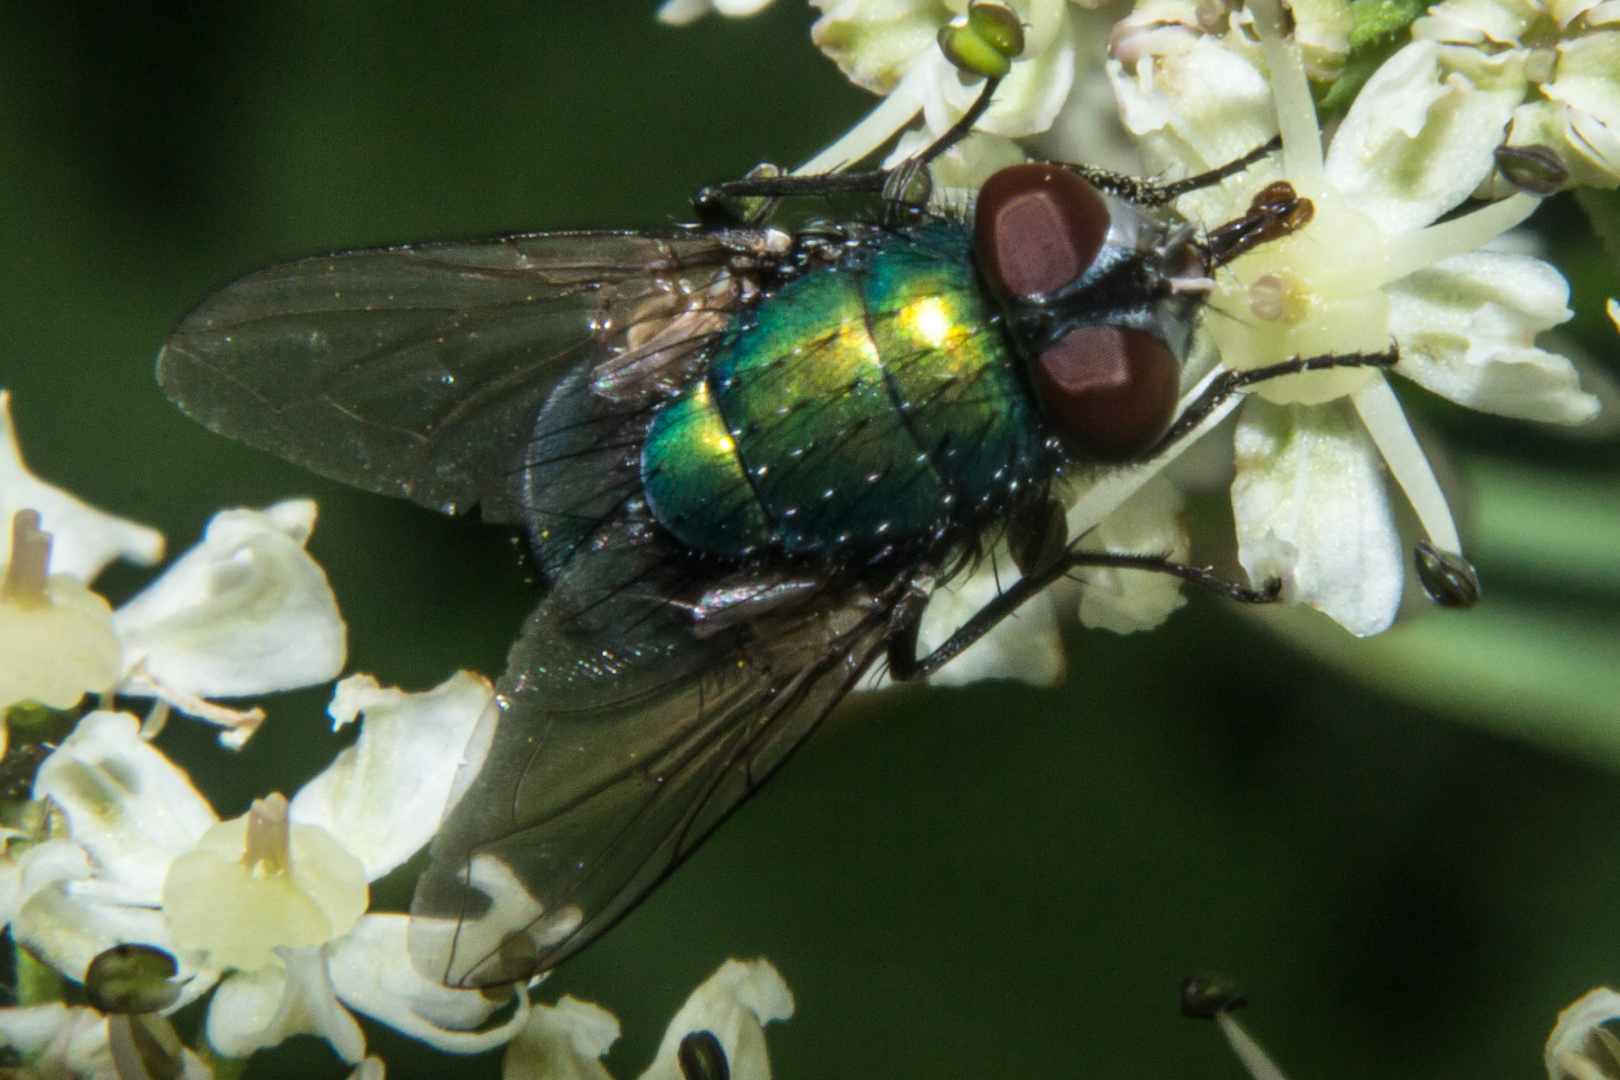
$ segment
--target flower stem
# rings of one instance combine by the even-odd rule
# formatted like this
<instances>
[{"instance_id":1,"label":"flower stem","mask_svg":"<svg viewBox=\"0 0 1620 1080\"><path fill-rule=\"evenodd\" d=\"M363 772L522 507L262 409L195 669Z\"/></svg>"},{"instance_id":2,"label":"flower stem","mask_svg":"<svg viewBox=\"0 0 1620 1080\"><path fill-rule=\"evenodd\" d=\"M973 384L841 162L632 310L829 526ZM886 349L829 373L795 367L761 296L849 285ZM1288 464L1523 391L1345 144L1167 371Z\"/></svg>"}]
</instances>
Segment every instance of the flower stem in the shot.
<instances>
[{"instance_id":1,"label":"flower stem","mask_svg":"<svg viewBox=\"0 0 1620 1080\"><path fill-rule=\"evenodd\" d=\"M1228 1011L1224 1010L1216 1014L1215 1019L1236 1055L1255 1080L1287 1080L1286 1076L1272 1061L1263 1049Z\"/></svg>"}]
</instances>

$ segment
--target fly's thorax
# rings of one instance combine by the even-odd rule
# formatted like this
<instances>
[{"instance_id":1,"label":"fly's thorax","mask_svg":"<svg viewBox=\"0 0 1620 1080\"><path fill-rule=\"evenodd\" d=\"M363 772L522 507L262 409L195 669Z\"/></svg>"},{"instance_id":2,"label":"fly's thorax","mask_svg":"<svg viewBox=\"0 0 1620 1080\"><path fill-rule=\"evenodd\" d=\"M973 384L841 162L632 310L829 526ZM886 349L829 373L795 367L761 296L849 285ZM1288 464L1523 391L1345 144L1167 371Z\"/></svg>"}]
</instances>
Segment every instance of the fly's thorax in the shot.
<instances>
[{"instance_id":1,"label":"fly's thorax","mask_svg":"<svg viewBox=\"0 0 1620 1080\"><path fill-rule=\"evenodd\" d=\"M773 551L792 556L862 558L948 536L957 527L995 513L1038 475L1045 450L1012 361L1000 312L983 291L972 265L968 237L960 224L933 221L898 230L871 230L832 264L809 269L734 318L712 353L705 373L655 410L642 455L642 480L652 513L680 542L697 551L739 558Z\"/></svg>"}]
</instances>

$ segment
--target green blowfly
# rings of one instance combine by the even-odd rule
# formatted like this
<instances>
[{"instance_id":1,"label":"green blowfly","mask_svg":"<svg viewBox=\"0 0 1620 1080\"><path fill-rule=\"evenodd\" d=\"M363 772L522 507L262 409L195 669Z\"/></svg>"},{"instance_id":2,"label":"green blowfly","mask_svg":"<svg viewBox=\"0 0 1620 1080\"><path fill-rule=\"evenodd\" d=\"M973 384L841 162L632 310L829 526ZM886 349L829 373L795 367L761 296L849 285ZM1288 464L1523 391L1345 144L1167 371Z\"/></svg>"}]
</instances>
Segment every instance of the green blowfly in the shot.
<instances>
[{"instance_id":1,"label":"green blowfly","mask_svg":"<svg viewBox=\"0 0 1620 1080\"><path fill-rule=\"evenodd\" d=\"M928 163L970 130L996 89L994 64L973 110L919 157L888 171L793 177L769 171L704 190L695 202L700 223L659 232L546 233L313 257L257 272L216 292L185 318L158 356L157 376L172 400L209 428L361 488L525 528L545 590L509 654L492 747L439 832L412 906L415 962L457 988L526 979L572 955L630 910L791 754L875 663L903 682L935 671L1047 584L1081 566L1121 566L1172 573L1248 602L1275 599L1277 583L1253 591L1158 557L1078 551L1064 534L1054 483L1066 469L1152 459L1248 382L1310 367L1393 362L1393 357L1316 357L1219 379L1178 415L1180 373L1213 271L1242 252L1301 227L1312 207L1284 183L1266 189L1243 218L1207 233L1160 210L1174 196L1247 168L1270 146L1213 173L1163 187L1077 165L1030 162L992 175L968 215L927 210ZM917 656L918 621L930 594L1006 539L1023 575L930 655ZM780 230L771 219L782 200L854 192L873 202L870 217ZM990 49L1016 55L1018 34L991 15ZM948 53L984 55L984 41L946 42Z\"/></svg>"}]
</instances>

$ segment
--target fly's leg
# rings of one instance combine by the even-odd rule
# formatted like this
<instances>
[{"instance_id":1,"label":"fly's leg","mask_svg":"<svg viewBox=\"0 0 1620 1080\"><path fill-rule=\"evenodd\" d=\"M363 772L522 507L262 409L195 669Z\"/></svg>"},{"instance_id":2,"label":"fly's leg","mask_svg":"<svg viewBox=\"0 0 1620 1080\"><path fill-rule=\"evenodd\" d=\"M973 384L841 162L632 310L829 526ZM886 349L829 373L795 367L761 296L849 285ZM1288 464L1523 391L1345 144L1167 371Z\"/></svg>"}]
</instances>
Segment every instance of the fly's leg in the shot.
<instances>
[{"instance_id":1,"label":"fly's leg","mask_svg":"<svg viewBox=\"0 0 1620 1080\"><path fill-rule=\"evenodd\" d=\"M1281 148L1281 140L1280 135L1240 157L1218 168L1173 182L1164 183L1076 163L1062 163L1063 168L1080 176L1097 188L1115 195L1137 205L1148 207L1162 206L1189 192L1216 185L1248 168Z\"/></svg>"},{"instance_id":2,"label":"fly's leg","mask_svg":"<svg viewBox=\"0 0 1620 1080\"><path fill-rule=\"evenodd\" d=\"M704 187L692 201L699 219L707 224L758 225L774 206L773 200L792 197L822 197L841 194L880 194L890 201L921 205L928 199L927 165L968 135L991 103L1000 79L988 77L974 103L948 130L917 155L890 169L856 172L838 172L803 175L782 174L767 165L756 168L747 177ZM766 200L750 205L746 200Z\"/></svg>"},{"instance_id":3,"label":"fly's leg","mask_svg":"<svg viewBox=\"0 0 1620 1080\"><path fill-rule=\"evenodd\" d=\"M898 683L927 677L966 650L1039 591L1077 568L1094 567L1131 569L1170 574L1240 603L1265 604L1276 602L1281 595L1281 582L1274 578L1257 590L1219 577L1210 568L1187 565L1164 556L1069 550L1042 571L1020 578L961 625L947 640L923 658L915 656L923 603L908 605L904 599L897 608L888 650L889 676Z\"/></svg>"},{"instance_id":4,"label":"fly's leg","mask_svg":"<svg viewBox=\"0 0 1620 1080\"><path fill-rule=\"evenodd\" d=\"M1138 460L1146 462L1160 455L1190 434L1230 397L1250 386L1270 379L1309 371L1362 367L1391 368L1399 361L1398 348L1393 345L1387 351L1377 354L1332 355L1292 360L1244 371L1227 371L1217 377L1175 421L1158 443ZM1478 575L1471 563L1459 554L1439 551L1428 540L1420 541L1413 554L1419 581L1432 600L1444 607L1471 608L1479 600L1480 590Z\"/></svg>"},{"instance_id":5,"label":"fly's leg","mask_svg":"<svg viewBox=\"0 0 1620 1080\"><path fill-rule=\"evenodd\" d=\"M1147 461L1157 457L1194 430L1228 398L1250 386L1270 379L1310 371L1360 367L1391 368L1400 360L1398 350L1393 344L1387 352L1376 354L1331 355L1291 360L1244 371L1228 370L1218 377L1177 418L1165 434L1140 460Z\"/></svg>"},{"instance_id":6,"label":"fly's leg","mask_svg":"<svg viewBox=\"0 0 1620 1080\"><path fill-rule=\"evenodd\" d=\"M856 193L882 194L889 171L852 172L803 175L769 175L757 168L750 176L705 187L693 198L693 207L701 222L713 225L758 225L757 210L746 209L750 200L763 200L772 208L776 200L791 197L818 197Z\"/></svg>"}]
</instances>

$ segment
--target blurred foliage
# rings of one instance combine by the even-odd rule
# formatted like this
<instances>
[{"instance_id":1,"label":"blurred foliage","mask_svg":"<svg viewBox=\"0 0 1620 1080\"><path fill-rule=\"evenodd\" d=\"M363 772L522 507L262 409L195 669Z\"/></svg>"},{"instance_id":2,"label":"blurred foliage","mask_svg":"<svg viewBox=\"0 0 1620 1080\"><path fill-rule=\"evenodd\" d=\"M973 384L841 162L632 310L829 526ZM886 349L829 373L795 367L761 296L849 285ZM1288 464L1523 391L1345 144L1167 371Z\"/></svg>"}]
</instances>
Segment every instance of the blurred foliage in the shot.
<instances>
[{"instance_id":1,"label":"blurred foliage","mask_svg":"<svg viewBox=\"0 0 1620 1080\"><path fill-rule=\"evenodd\" d=\"M769 955L796 992L799 1015L769 1034L779 1075L925 1077L1240 1075L1214 1030L1176 1017L1181 977L1214 969L1236 977L1254 1002L1248 1023L1297 1080L1533 1077L1556 1011L1592 985L1620 979L1620 554L1620 448L1502 421L1408 394L1427 429L1456 449L1456 473L1475 496L1474 535L1487 598L1473 613L1432 615L1371 642L1355 642L1306 612L1272 628L1201 596L1153 635L1076 635L1066 687L908 691L849 703L803 753L638 912L544 985L613 1008L627 1033L609 1061L621 1077L639 1072L679 1002L726 956ZM341 488L208 434L167 407L149 362L170 326L212 287L271 261L320 250L531 229L656 226L684 215L689 193L766 160L794 164L839 134L869 106L807 42L810 11L784 0L753 21L708 20L678 32L653 23L651 6L497 1L470 10L432 2L149 4L27 0L0 5L0 384L11 388L24 448L37 472L102 506L161 527L180 551L216 509L313 494L323 513L312 543L351 622L351 667L420 690L462 666L494 674L532 598L509 534ZM331 736L322 688L272 699L270 722L240 756L220 750L204 727L175 719L161 739L225 816L267 790L295 791L349 736ZM1567 340L1612 370L1617 338L1600 305L1616 290L1614 266L1567 201L1536 219L1582 310ZM392 1078L498 1075L496 1056L447 1063L394 1033L367 1028ZM343 1075L325 1045L302 1038L253 1063L249 1077ZM394 874L373 892L380 904L404 904L409 874ZM147 577L122 568L101 579L117 601Z\"/></svg>"}]
</instances>

